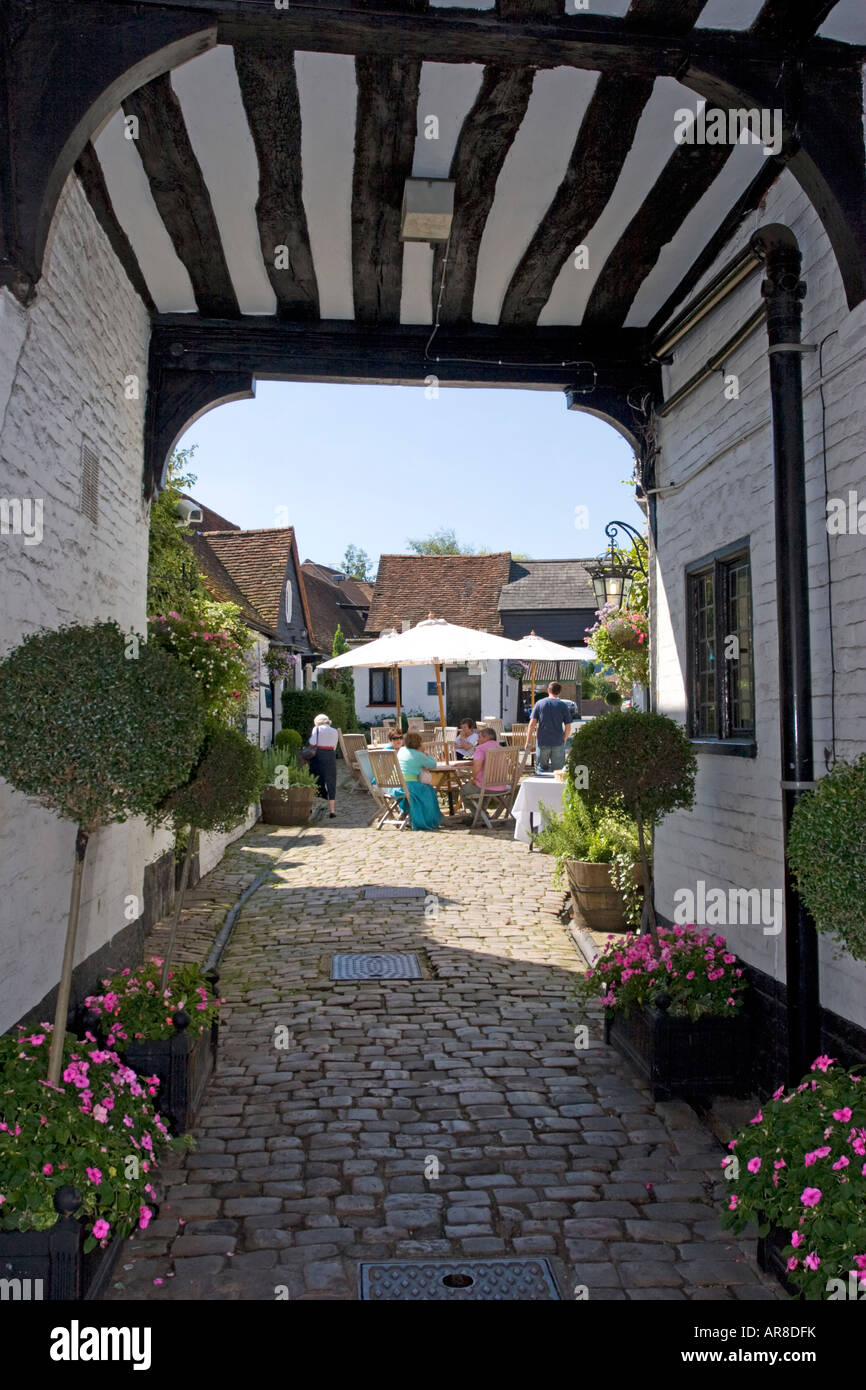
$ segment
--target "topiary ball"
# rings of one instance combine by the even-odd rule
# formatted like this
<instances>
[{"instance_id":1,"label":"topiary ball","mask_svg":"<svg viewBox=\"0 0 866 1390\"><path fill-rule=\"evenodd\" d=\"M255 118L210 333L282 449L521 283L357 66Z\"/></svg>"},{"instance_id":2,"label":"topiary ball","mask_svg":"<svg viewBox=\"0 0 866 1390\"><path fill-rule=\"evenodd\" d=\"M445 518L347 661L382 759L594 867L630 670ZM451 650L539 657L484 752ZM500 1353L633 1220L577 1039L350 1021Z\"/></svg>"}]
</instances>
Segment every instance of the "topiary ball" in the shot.
<instances>
[{"instance_id":1,"label":"topiary ball","mask_svg":"<svg viewBox=\"0 0 866 1390\"><path fill-rule=\"evenodd\" d=\"M798 891L819 930L830 935L855 959L866 960L866 757L866 753L853 763L839 763L798 801L793 814L787 848L787 856Z\"/></svg>"}]
</instances>

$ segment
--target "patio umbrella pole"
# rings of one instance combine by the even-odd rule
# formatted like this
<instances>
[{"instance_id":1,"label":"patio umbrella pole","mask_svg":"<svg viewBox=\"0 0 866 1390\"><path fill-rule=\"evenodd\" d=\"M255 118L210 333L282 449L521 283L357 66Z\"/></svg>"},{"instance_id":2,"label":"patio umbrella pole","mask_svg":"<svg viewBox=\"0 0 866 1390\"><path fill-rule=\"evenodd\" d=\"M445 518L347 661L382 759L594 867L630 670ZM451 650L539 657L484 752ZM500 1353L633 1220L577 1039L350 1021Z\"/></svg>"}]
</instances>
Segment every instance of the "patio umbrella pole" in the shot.
<instances>
[{"instance_id":1,"label":"patio umbrella pole","mask_svg":"<svg viewBox=\"0 0 866 1390\"><path fill-rule=\"evenodd\" d=\"M439 662L435 662L434 666L440 715L440 722L443 733L443 742L444 744L446 726L444 706L441 681L441 671Z\"/></svg>"},{"instance_id":2,"label":"patio umbrella pole","mask_svg":"<svg viewBox=\"0 0 866 1390\"><path fill-rule=\"evenodd\" d=\"M535 705L535 661L531 660L531 697L532 709Z\"/></svg>"}]
</instances>

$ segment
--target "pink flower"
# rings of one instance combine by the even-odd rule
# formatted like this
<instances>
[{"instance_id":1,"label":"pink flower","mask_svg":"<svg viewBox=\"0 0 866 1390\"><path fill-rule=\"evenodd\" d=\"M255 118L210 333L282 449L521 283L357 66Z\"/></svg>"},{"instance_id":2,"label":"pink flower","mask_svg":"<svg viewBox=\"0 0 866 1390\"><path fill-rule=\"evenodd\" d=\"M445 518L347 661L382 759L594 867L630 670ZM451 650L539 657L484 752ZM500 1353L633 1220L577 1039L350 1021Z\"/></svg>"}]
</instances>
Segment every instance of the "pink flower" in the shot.
<instances>
[{"instance_id":1,"label":"pink flower","mask_svg":"<svg viewBox=\"0 0 866 1390\"><path fill-rule=\"evenodd\" d=\"M810 1207L816 1206L820 1201L822 1197L821 1189L806 1187L803 1192L800 1199L803 1205Z\"/></svg>"},{"instance_id":2,"label":"pink flower","mask_svg":"<svg viewBox=\"0 0 866 1390\"><path fill-rule=\"evenodd\" d=\"M49 1163L43 1164L43 1174L47 1175L51 1175L53 1171L53 1165Z\"/></svg>"},{"instance_id":3,"label":"pink flower","mask_svg":"<svg viewBox=\"0 0 866 1390\"><path fill-rule=\"evenodd\" d=\"M735 1194L731 1194L729 1202L729 1210L736 1210L739 1203L739 1197Z\"/></svg>"},{"instance_id":4,"label":"pink flower","mask_svg":"<svg viewBox=\"0 0 866 1390\"><path fill-rule=\"evenodd\" d=\"M804 1166L813 1166L816 1161L829 1155L830 1151L830 1146L824 1146L820 1148L805 1154L804 1161Z\"/></svg>"},{"instance_id":5,"label":"pink flower","mask_svg":"<svg viewBox=\"0 0 866 1390\"><path fill-rule=\"evenodd\" d=\"M107 1220L103 1219L99 1219L94 1223L93 1230L93 1235L98 1241L108 1236L110 1230L110 1226Z\"/></svg>"},{"instance_id":6,"label":"pink flower","mask_svg":"<svg viewBox=\"0 0 866 1390\"><path fill-rule=\"evenodd\" d=\"M94 1119L101 1123L107 1123L108 1113L103 1105L95 1105L92 1113Z\"/></svg>"},{"instance_id":7,"label":"pink flower","mask_svg":"<svg viewBox=\"0 0 866 1390\"><path fill-rule=\"evenodd\" d=\"M92 1167L88 1167L86 1171L88 1179L97 1186L102 1182L102 1173L98 1168Z\"/></svg>"},{"instance_id":8,"label":"pink flower","mask_svg":"<svg viewBox=\"0 0 866 1390\"><path fill-rule=\"evenodd\" d=\"M791 1236L791 1243L796 1248L800 1246L803 1242L804 1238L800 1231L794 1231Z\"/></svg>"},{"instance_id":9,"label":"pink flower","mask_svg":"<svg viewBox=\"0 0 866 1390\"><path fill-rule=\"evenodd\" d=\"M140 1205L139 1222L140 1229L146 1229L152 1218L153 1213L150 1208L144 1205Z\"/></svg>"},{"instance_id":10,"label":"pink flower","mask_svg":"<svg viewBox=\"0 0 866 1390\"><path fill-rule=\"evenodd\" d=\"M784 1086L780 1086L773 1094L773 1099L779 1099L784 1093Z\"/></svg>"},{"instance_id":11,"label":"pink flower","mask_svg":"<svg viewBox=\"0 0 866 1390\"><path fill-rule=\"evenodd\" d=\"M849 1159L842 1155L832 1166L833 1170L843 1169L849 1165Z\"/></svg>"},{"instance_id":12,"label":"pink flower","mask_svg":"<svg viewBox=\"0 0 866 1390\"><path fill-rule=\"evenodd\" d=\"M833 1112L833 1118L836 1120L845 1122L850 1121L852 1115L852 1111L850 1107L844 1107Z\"/></svg>"},{"instance_id":13,"label":"pink flower","mask_svg":"<svg viewBox=\"0 0 866 1390\"><path fill-rule=\"evenodd\" d=\"M774 1168L778 1170L787 1166L785 1159L779 1159L774 1161Z\"/></svg>"},{"instance_id":14,"label":"pink flower","mask_svg":"<svg viewBox=\"0 0 866 1390\"><path fill-rule=\"evenodd\" d=\"M762 1165L761 1157L755 1156L748 1161L747 1166L748 1171L755 1173L759 1171Z\"/></svg>"},{"instance_id":15,"label":"pink flower","mask_svg":"<svg viewBox=\"0 0 866 1390\"><path fill-rule=\"evenodd\" d=\"M786 1268L789 1272L792 1271L798 1267L799 1262L797 1258L792 1256L787 1259Z\"/></svg>"},{"instance_id":16,"label":"pink flower","mask_svg":"<svg viewBox=\"0 0 866 1390\"><path fill-rule=\"evenodd\" d=\"M760 1109L750 1122L752 1124L758 1124L762 1122L763 1118L762 1112Z\"/></svg>"},{"instance_id":17,"label":"pink flower","mask_svg":"<svg viewBox=\"0 0 866 1390\"><path fill-rule=\"evenodd\" d=\"M162 1278L156 1277L158 1278L154 1278L153 1283L156 1286L162 1285L164 1281Z\"/></svg>"},{"instance_id":18,"label":"pink flower","mask_svg":"<svg viewBox=\"0 0 866 1390\"><path fill-rule=\"evenodd\" d=\"M836 1061L827 1055L821 1055L812 1063L811 1070L820 1070L824 1072Z\"/></svg>"},{"instance_id":19,"label":"pink flower","mask_svg":"<svg viewBox=\"0 0 866 1390\"><path fill-rule=\"evenodd\" d=\"M810 1252L804 1259L804 1266L812 1270L817 1270L821 1262L819 1257L816 1252Z\"/></svg>"}]
</instances>

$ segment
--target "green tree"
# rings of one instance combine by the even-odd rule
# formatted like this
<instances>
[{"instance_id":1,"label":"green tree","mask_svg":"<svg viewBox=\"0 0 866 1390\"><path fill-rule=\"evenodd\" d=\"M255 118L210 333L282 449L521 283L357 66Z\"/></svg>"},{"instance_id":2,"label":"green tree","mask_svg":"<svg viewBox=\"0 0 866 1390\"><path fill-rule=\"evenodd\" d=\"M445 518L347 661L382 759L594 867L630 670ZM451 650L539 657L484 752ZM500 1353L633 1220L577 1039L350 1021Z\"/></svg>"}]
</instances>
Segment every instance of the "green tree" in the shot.
<instances>
[{"instance_id":1,"label":"green tree","mask_svg":"<svg viewBox=\"0 0 866 1390\"><path fill-rule=\"evenodd\" d=\"M349 577L357 580L366 581L371 580L373 567L370 559L365 550L350 544L346 549L343 560L342 570Z\"/></svg>"},{"instance_id":2,"label":"green tree","mask_svg":"<svg viewBox=\"0 0 866 1390\"><path fill-rule=\"evenodd\" d=\"M149 614L162 614L172 610L189 617L197 600L202 601L208 597L197 567L195 554L185 535L185 528L178 526L176 507L183 493L196 482L195 475L187 470L196 446L174 452L169 462L165 485L153 503L151 509L149 536L147 607Z\"/></svg>"},{"instance_id":3,"label":"green tree","mask_svg":"<svg viewBox=\"0 0 866 1390\"><path fill-rule=\"evenodd\" d=\"M344 669L327 673L333 689L344 696L347 704L347 723L346 732L357 731L357 721L355 713L355 693L353 672L351 668ZM344 635L339 623L333 637L331 657L336 657L350 650L349 644Z\"/></svg>"},{"instance_id":4,"label":"green tree","mask_svg":"<svg viewBox=\"0 0 866 1390\"><path fill-rule=\"evenodd\" d=\"M454 529L442 527L424 539L409 539L407 543L408 549L412 552L419 555L472 555L478 553L472 546L461 546L457 539Z\"/></svg>"}]
</instances>

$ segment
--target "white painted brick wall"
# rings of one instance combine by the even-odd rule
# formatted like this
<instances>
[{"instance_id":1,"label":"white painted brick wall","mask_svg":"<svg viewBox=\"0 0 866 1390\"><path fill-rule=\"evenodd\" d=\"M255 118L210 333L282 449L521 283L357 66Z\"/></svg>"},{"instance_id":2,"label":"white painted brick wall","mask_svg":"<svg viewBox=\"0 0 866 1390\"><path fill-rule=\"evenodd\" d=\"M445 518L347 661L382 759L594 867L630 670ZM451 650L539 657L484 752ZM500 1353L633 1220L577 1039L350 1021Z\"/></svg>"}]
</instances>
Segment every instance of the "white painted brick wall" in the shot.
<instances>
[{"instance_id":1,"label":"white painted brick wall","mask_svg":"<svg viewBox=\"0 0 866 1390\"><path fill-rule=\"evenodd\" d=\"M739 375L740 399L725 400L722 370L705 382L662 423L659 486L686 480L714 455L725 453L678 492L658 499L657 707L683 722L685 715L685 565L746 535L751 543L758 755L755 759L700 754L695 809L669 817L656 835L657 905L672 916L676 888L694 888L699 878L712 887L781 888L784 880L781 838L778 672L775 576L772 441L766 331L763 326L733 353L723 371ZM792 177L785 173L771 191L759 223L781 222L791 227L801 244L806 292L802 339L811 344L828 338L824 350L828 495L847 497L849 488L866 498L866 304L849 314L836 263L819 219ZM866 748L866 536L831 537L836 680L837 756L851 759ZM818 354L803 356L804 394L816 773L823 773L823 750L830 738L830 672L827 567ZM669 397L743 322L760 300L760 270L688 335L666 372L665 393ZM821 939L821 999L826 1008L866 1026L866 966L846 957L836 961L831 943ZM733 948L762 971L784 980L784 935L766 935L760 925L725 929ZM747 241L759 220L755 216L732 240L706 278L715 273Z\"/></svg>"},{"instance_id":2,"label":"white painted brick wall","mask_svg":"<svg viewBox=\"0 0 866 1390\"><path fill-rule=\"evenodd\" d=\"M0 294L0 497L38 497L44 500L44 538L39 546L24 546L22 536L0 536L3 603L0 612L0 651L4 652L38 627L115 617L125 629L145 630L148 517L141 496L143 428L149 322L141 303L128 284L74 177L67 185L56 213L44 274L35 303L26 313L5 289ZM75 829L0 784L0 1032L8 1027L57 983L65 934ZM141 904L144 866L171 845L167 832L151 833L140 819L101 830L91 841L86 862L77 962L85 959L127 925L126 898L136 896ZM96 527L79 511L81 437L86 437L100 459L99 521ZM214 866L232 836L203 836L202 857L206 870ZM134 373L140 377L139 400L125 399L124 379Z\"/></svg>"}]
</instances>

